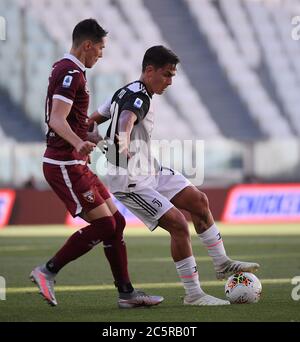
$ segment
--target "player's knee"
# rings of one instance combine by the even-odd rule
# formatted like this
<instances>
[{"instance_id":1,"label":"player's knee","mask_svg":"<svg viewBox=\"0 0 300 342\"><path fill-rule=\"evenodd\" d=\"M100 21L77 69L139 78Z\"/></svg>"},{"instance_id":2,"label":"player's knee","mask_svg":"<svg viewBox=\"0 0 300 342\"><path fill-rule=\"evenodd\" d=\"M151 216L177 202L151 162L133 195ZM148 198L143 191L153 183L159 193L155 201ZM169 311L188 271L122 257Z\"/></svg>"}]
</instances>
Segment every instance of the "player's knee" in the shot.
<instances>
[{"instance_id":1,"label":"player's knee","mask_svg":"<svg viewBox=\"0 0 300 342\"><path fill-rule=\"evenodd\" d=\"M209 202L208 198L206 194L200 191L198 191L197 198L194 204L195 212L196 210L195 214L203 215L204 214L209 210Z\"/></svg>"},{"instance_id":2,"label":"player's knee","mask_svg":"<svg viewBox=\"0 0 300 342\"><path fill-rule=\"evenodd\" d=\"M126 221L123 215L118 211L113 216L116 222L116 233L117 235L122 237L123 236L123 232L125 228L126 224Z\"/></svg>"},{"instance_id":3,"label":"player's knee","mask_svg":"<svg viewBox=\"0 0 300 342\"><path fill-rule=\"evenodd\" d=\"M112 216L109 216L93 221L92 224L94 226L94 230L95 234L99 240L104 241L102 240L107 240L114 239L114 238L116 234L116 221L114 217Z\"/></svg>"}]
</instances>

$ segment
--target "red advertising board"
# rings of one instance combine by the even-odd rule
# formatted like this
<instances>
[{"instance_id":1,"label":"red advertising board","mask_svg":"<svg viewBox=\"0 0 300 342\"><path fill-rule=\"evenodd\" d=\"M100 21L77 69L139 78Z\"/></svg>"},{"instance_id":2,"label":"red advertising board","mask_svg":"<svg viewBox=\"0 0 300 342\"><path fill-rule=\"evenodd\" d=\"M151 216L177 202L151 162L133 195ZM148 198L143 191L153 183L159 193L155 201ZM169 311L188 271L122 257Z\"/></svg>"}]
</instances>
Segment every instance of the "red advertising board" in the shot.
<instances>
[{"instance_id":1,"label":"red advertising board","mask_svg":"<svg viewBox=\"0 0 300 342\"><path fill-rule=\"evenodd\" d=\"M15 199L15 191L11 190L0 190L0 229L5 227L8 224L12 210Z\"/></svg>"}]
</instances>

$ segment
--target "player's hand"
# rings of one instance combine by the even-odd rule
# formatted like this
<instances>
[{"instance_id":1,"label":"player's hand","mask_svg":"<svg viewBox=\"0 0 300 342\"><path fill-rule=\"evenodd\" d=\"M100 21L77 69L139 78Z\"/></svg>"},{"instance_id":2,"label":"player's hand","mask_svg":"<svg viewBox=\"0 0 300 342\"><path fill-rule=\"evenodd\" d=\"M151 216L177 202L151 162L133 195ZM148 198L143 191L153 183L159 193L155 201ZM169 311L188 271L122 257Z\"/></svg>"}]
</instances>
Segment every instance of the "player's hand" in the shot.
<instances>
[{"instance_id":1,"label":"player's hand","mask_svg":"<svg viewBox=\"0 0 300 342\"><path fill-rule=\"evenodd\" d=\"M95 123L94 121L92 130L88 131L87 136L87 138L89 141L94 143L97 144L102 140L103 140L103 137L99 134L98 130L98 126L96 122Z\"/></svg>"},{"instance_id":2,"label":"player's hand","mask_svg":"<svg viewBox=\"0 0 300 342\"><path fill-rule=\"evenodd\" d=\"M89 141L81 141L76 147L76 151L82 155L84 156L88 156L94 149L96 146L95 144Z\"/></svg>"},{"instance_id":3,"label":"player's hand","mask_svg":"<svg viewBox=\"0 0 300 342\"><path fill-rule=\"evenodd\" d=\"M92 132L94 129L94 124L96 123L94 119L90 118L88 120L88 132Z\"/></svg>"}]
</instances>

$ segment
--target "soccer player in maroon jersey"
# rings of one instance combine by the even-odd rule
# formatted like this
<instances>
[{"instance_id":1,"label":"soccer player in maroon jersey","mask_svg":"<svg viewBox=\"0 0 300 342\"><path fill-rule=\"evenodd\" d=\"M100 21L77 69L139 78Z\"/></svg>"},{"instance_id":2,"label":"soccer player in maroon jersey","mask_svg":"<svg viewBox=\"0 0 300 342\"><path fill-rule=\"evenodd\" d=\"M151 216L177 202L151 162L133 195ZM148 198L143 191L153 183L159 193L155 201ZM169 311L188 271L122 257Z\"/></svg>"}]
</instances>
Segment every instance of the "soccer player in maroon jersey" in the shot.
<instances>
[{"instance_id":1,"label":"soccer player in maroon jersey","mask_svg":"<svg viewBox=\"0 0 300 342\"><path fill-rule=\"evenodd\" d=\"M30 278L38 287L42 295L49 304L53 306L57 305L54 290L55 275L67 264L85 254L102 241L105 246L105 254L109 262L119 294L118 304L120 308L128 308L157 305L163 301L163 297L157 296L150 296L133 288L128 275L126 246L123 239L123 232L125 225L125 220L115 206L108 192L97 176L93 174L87 166L89 155L93 150L97 141L91 142L96 136L88 134L89 122L87 113L89 102L89 93L85 73L87 68L92 68L102 56L107 33L94 19L87 19L77 24L73 32L73 44L70 53L65 55L64 58L54 64L49 80L49 84L46 102L47 146L43 161L43 169L46 180L74 217L78 215L85 219L90 225L74 233L57 253L44 265L37 266L30 274Z\"/></svg>"}]
</instances>

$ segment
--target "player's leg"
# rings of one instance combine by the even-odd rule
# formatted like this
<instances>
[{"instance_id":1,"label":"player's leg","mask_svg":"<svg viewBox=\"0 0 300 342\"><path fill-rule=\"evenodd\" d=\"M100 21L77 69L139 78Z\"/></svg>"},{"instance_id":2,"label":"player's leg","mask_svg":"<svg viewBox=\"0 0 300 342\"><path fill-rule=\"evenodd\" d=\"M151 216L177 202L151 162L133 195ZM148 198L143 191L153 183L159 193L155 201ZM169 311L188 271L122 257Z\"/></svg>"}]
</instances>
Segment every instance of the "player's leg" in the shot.
<instances>
[{"instance_id":1,"label":"player's leg","mask_svg":"<svg viewBox=\"0 0 300 342\"><path fill-rule=\"evenodd\" d=\"M110 196L106 201L106 203L110 210L115 220L116 224L116 234L109 239L104 240L103 243L104 252L106 257L109 262L113 276L115 281L115 285L118 289L119 293L129 293L133 291L133 288L130 279L128 269L128 262L126 245L124 239L123 232L125 228L126 222L124 217L118 210Z\"/></svg>"},{"instance_id":2,"label":"player's leg","mask_svg":"<svg viewBox=\"0 0 300 342\"><path fill-rule=\"evenodd\" d=\"M42 295L49 304L55 306L57 302L55 297L54 288L55 277L60 270L67 264L85 254L93 248L98 243L108 238L113 234L114 234L115 224L114 220L110 217L106 215L107 209L103 204L102 206L97 208L97 211L101 212L103 216L97 220L95 220L89 225L73 234L50 260L44 265L37 266L31 273L30 276L31 280L37 284ZM99 226L104 227L99 231Z\"/></svg>"},{"instance_id":3,"label":"player's leg","mask_svg":"<svg viewBox=\"0 0 300 342\"><path fill-rule=\"evenodd\" d=\"M77 167L60 167L44 165L44 170L46 178L56 193L64 202L72 215L75 216L80 213L85 213L88 217L90 224L86 227L77 231L71 236L57 253L44 265L36 267L31 273L30 277L38 286L41 293L50 305L57 305L53 289L55 275L67 264L83 255L89 251L101 241L109 239L115 234L116 228L116 222L103 198L99 195L98 191L87 176L88 170Z\"/></svg>"},{"instance_id":4,"label":"player's leg","mask_svg":"<svg viewBox=\"0 0 300 342\"><path fill-rule=\"evenodd\" d=\"M105 256L109 262L115 282L119 294L118 305L121 308L134 308L143 306L147 306L147 307L160 304L163 300L163 298L159 296L152 296L140 291L134 289L130 280L128 269L127 251L123 236L123 232L126 224L124 217L117 209L111 198L110 194L104 185L94 174L90 173L90 177L91 181L96 188L98 193L105 202L115 222L115 234L112 235L103 240ZM84 218L88 221L95 219L90 211L90 213L84 215Z\"/></svg>"},{"instance_id":5,"label":"player's leg","mask_svg":"<svg viewBox=\"0 0 300 342\"><path fill-rule=\"evenodd\" d=\"M61 186L60 181L57 176L54 183L52 180L51 185L56 193L63 199L70 212L73 216L79 215L84 217L90 224L84 228L76 232L69 238L65 244L46 265L48 270L54 273L58 273L61 268L71 261L76 259L90 250L95 246L104 240L109 239L115 234L116 228L116 223L114 218L101 193L99 193L98 184L95 184L96 176L85 166L79 166L63 167L62 172L64 186ZM76 210L74 208L76 204Z\"/></svg>"},{"instance_id":6,"label":"player's leg","mask_svg":"<svg viewBox=\"0 0 300 342\"><path fill-rule=\"evenodd\" d=\"M178 275L184 287L186 295L184 299L184 305L195 305L199 306L208 305L228 305L230 302L206 294L201 288L197 266L192 250L191 242L188 225L182 213L174 207L159 219L159 225L170 233L171 241L171 252Z\"/></svg>"},{"instance_id":7,"label":"player's leg","mask_svg":"<svg viewBox=\"0 0 300 342\"><path fill-rule=\"evenodd\" d=\"M182 190L172 198L171 202L178 208L186 210L191 214L194 225L199 238L207 249L209 254L212 258L216 273L217 279L223 279L230 274L241 271L252 272L256 271L259 267L259 264L251 262L243 262L231 260L227 255L224 246L223 240L219 230L215 223L209 207L209 202L206 195L193 186L188 186Z\"/></svg>"},{"instance_id":8,"label":"player's leg","mask_svg":"<svg viewBox=\"0 0 300 342\"><path fill-rule=\"evenodd\" d=\"M182 213L177 209L163 196L151 188L148 188L130 193L118 193L114 195L131 211L145 223L149 228L152 231L159 225L170 233L171 239L171 253L180 279L185 289L186 295L184 303L191 305L222 305L229 304L229 302L218 299L205 294L201 289L199 279L196 263L192 251L190 236L187 223Z\"/></svg>"},{"instance_id":9,"label":"player's leg","mask_svg":"<svg viewBox=\"0 0 300 342\"><path fill-rule=\"evenodd\" d=\"M128 263L126 243L125 244L123 233L126 223L125 219L121 213L118 210L111 197L105 201L106 202L116 221L116 234L110 239L105 240L103 244L105 255L109 262L119 294L118 304L119 308L127 308L148 307L160 304L163 300L164 297L149 295L142 291L134 289L134 288L130 280L128 269Z\"/></svg>"},{"instance_id":10,"label":"player's leg","mask_svg":"<svg viewBox=\"0 0 300 342\"><path fill-rule=\"evenodd\" d=\"M184 287L187 296L191 298L196 298L204 296L204 292L201 290L196 262L193 254L190 235L188 225L182 213L174 207L171 207L158 221L159 226L169 232L171 241L171 254L179 277Z\"/></svg>"},{"instance_id":11,"label":"player's leg","mask_svg":"<svg viewBox=\"0 0 300 342\"><path fill-rule=\"evenodd\" d=\"M53 306L57 305L57 301L55 297L54 288L54 284L56 275L64 266L80 257L88 252L100 242L106 239L110 239L115 233L115 222L112 216L109 216L110 212L106 204L103 204L93 210L93 215L99 218L94 220L88 226L75 232L46 264L38 266L31 272L30 276L31 280L37 284L42 295L49 304Z\"/></svg>"}]
</instances>

